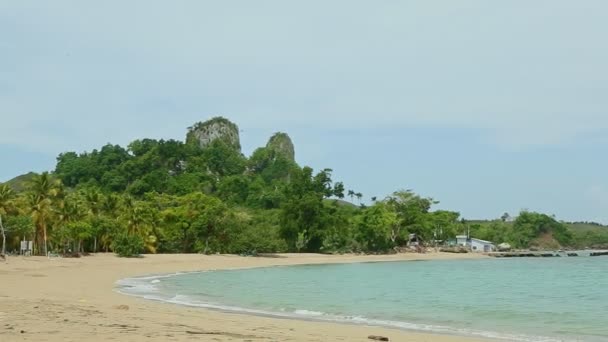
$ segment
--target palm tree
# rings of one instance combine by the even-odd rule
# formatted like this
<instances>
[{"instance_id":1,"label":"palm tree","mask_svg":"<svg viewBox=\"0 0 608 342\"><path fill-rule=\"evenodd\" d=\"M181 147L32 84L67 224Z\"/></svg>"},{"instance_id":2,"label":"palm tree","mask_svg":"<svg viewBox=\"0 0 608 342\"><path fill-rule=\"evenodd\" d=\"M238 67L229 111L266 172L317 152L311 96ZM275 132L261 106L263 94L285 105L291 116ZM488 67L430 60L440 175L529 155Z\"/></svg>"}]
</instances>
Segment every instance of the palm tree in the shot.
<instances>
[{"instance_id":1,"label":"palm tree","mask_svg":"<svg viewBox=\"0 0 608 342\"><path fill-rule=\"evenodd\" d=\"M355 201L354 200L355 192L352 190L348 190L348 195L351 199L351 202Z\"/></svg>"},{"instance_id":2,"label":"palm tree","mask_svg":"<svg viewBox=\"0 0 608 342\"><path fill-rule=\"evenodd\" d=\"M2 216L7 214L7 213L12 206L13 205L12 200L14 197L14 193L12 189L8 185L4 184L5 185L0 185L0 232L2 236L2 247L0 255L5 257L6 253L6 236L2 220Z\"/></svg>"},{"instance_id":3,"label":"palm tree","mask_svg":"<svg viewBox=\"0 0 608 342\"><path fill-rule=\"evenodd\" d=\"M11 187L6 184L2 184L4 185L0 185L0 213L1 213L6 215L9 210L9 208L12 208L12 201L15 196L15 194L12 189Z\"/></svg>"},{"instance_id":4,"label":"palm tree","mask_svg":"<svg viewBox=\"0 0 608 342\"><path fill-rule=\"evenodd\" d=\"M66 242L77 242L73 240L78 240L78 248L74 245L73 252L81 252L81 239L75 239L73 238L76 234L71 230L75 227L79 227L78 225L70 226L71 223L80 222L85 218L88 212L86 207L80 198L72 194L56 202L55 217L55 222L58 228L61 228L63 234L59 234L62 243L64 247L64 254L65 250Z\"/></svg>"},{"instance_id":5,"label":"palm tree","mask_svg":"<svg viewBox=\"0 0 608 342\"><path fill-rule=\"evenodd\" d=\"M148 223L148 219L146 211L142 208L138 206L136 206L126 212L125 216L127 223L127 233L134 235L144 235L147 233Z\"/></svg>"},{"instance_id":6,"label":"palm tree","mask_svg":"<svg viewBox=\"0 0 608 342\"><path fill-rule=\"evenodd\" d=\"M116 215L120 205L120 197L114 194L110 194L106 196L102 196L100 210L103 214L103 215L111 217L116 217Z\"/></svg>"},{"instance_id":7,"label":"palm tree","mask_svg":"<svg viewBox=\"0 0 608 342\"><path fill-rule=\"evenodd\" d=\"M113 194L109 194L106 196L101 195L100 215L101 219L96 224L97 235L99 235L99 242L101 247L107 252L108 252L117 224L117 220L119 216L122 203L120 196Z\"/></svg>"},{"instance_id":8,"label":"palm tree","mask_svg":"<svg viewBox=\"0 0 608 342\"><path fill-rule=\"evenodd\" d=\"M56 197L63 193L63 186L59 180L53 180L48 172L43 172L42 174L36 175L33 177L29 184L29 191L34 193L44 198L49 198Z\"/></svg>"},{"instance_id":9,"label":"palm tree","mask_svg":"<svg viewBox=\"0 0 608 342\"><path fill-rule=\"evenodd\" d=\"M44 254L46 255L48 251L47 242L47 227L52 215L51 210L51 200L32 192L27 195L27 200L29 207L29 211L36 229L35 233L36 247L38 252L40 252L39 246L43 243L44 249Z\"/></svg>"},{"instance_id":10,"label":"palm tree","mask_svg":"<svg viewBox=\"0 0 608 342\"><path fill-rule=\"evenodd\" d=\"M94 222L97 222L100 216L104 202L105 202L103 197L101 193L96 189L89 189L84 193L84 197L88 208L89 215L93 218ZM98 233L94 231L93 235L94 241L93 252L97 252L97 241Z\"/></svg>"},{"instance_id":11,"label":"palm tree","mask_svg":"<svg viewBox=\"0 0 608 342\"><path fill-rule=\"evenodd\" d=\"M120 211L121 213L120 218L122 222L126 223L126 233L130 235L139 235L144 239L145 247L149 252L156 253L157 235L155 229L161 219L158 214L158 210L153 207L148 206L141 202L137 201L129 195L122 196Z\"/></svg>"},{"instance_id":12,"label":"palm tree","mask_svg":"<svg viewBox=\"0 0 608 342\"><path fill-rule=\"evenodd\" d=\"M51 209L52 201L55 197L63 195L63 188L61 182L58 180L53 180L47 171L39 175L35 175L31 181L28 188L29 192L27 196L29 207L29 211L35 224L36 228L37 245L39 246L42 239L44 247L44 255L48 253L47 239L48 235L47 232L48 224L51 218L52 211Z\"/></svg>"},{"instance_id":13,"label":"palm tree","mask_svg":"<svg viewBox=\"0 0 608 342\"><path fill-rule=\"evenodd\" d=\"M361 200L363 196L363 194L359 192L354 195L357 197L359 204L361 204Z\"/></svg>"},{"instance_id":14,"label":"palm tree","mask_svg":"<svg viewBox=\"0 0 608 342\"><path fill-rule=\"evenodd\" d=\"M6 237L4 228L2 220L2 216L0 213L0 232L2 236L2 248L0 253L0 257L5 258L6 252Z\"/></svg>"}]
</instances>

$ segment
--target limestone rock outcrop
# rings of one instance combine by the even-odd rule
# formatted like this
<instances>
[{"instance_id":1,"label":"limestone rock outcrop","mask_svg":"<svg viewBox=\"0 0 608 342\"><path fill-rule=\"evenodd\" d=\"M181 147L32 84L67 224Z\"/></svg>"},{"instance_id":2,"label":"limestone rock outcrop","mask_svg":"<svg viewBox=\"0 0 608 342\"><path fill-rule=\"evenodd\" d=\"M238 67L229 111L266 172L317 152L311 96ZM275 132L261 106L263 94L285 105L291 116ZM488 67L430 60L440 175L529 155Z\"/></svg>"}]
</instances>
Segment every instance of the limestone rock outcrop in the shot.
<instances>
[{"instance_id":1,"label":"limestone rock outcrop","mask_svg":"<svg viewBox=\"0 0 608 342\"><path fill-rule=\"evenodd\" d=\"M215 117L204 122L200 122L189 128L187 133L186 142L190 144L195 144L202 148L204 148L216 140L219 139L223 140L228 145L233 147L239 151L241 151L239 132L238 126L226 118L220 117Z\"/></svg>"},{"instance_id":2,"label":"limestone rock outcrop","mask_svg":"<svg viewBox=\"0 0 608 342\"><path fill-rule=\"evenodd\" d=\"M295 161L295 150L294 145L290 137L285 133L278 132L273 135L269 140L266 146L266 148L273 151L278 154L282 155L291 161Z\"/></svg>"}]
</instances>

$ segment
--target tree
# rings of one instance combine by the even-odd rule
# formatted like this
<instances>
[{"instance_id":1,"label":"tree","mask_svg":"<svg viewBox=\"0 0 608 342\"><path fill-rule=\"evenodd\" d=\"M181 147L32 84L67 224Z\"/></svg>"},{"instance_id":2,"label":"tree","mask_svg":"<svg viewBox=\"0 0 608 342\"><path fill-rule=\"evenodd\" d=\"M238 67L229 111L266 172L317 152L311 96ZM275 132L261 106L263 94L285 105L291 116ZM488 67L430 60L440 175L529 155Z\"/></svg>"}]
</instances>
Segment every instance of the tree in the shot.
<instances>
[{"instance_id":1,"label":"tree","mask_svg":"<svg viewBox=\"0 0 608 342\"><path fill-rule=\"evenodd\" d=\"M351 198L351 202L354 202L355 193L356 192L352 190L348 190L348 193L347 193L350 198Z\"/></svg>"},{"instance_id":2,"label":"tree","mask_svg":"<svg viewBox=\"0 0 608 342\"><path fill-rule=\"evenodd\" d=\"M29 211L36 228L35 233L35 250L40 254L40 246L42 243L44 250L44 255L48 254L47 239L47 230L48 224L51 218L51 200L32 192L27 195L29 207Z\"/></svg>"},{"instance_id":3,"label":"tree","mask_svg":"<svg viewBox=\"0 0 608 342\"><path fill-rule=\"evenodd\" d=\"M0 214L4 214L5 215L10 211L11 211L14 206L13 199L14 201L15 195L15 194L11 187L6 184L0 184Z\"/></svg>"},{"instance_id":4,"label":"tree","mask_svg":"<svg viewBox=\"0 0 608 342\"><path fill-rule=\"evenodd\" d=\"M427 225L427 230L431 230L434 240L438 240L443 241L449 238L453 237L459 233L459 228L461 228L461 224L459 221L460 213L451 211L442 210L439 210L429 213L426 221Z\"/></svg>"},{"instance_id":5,"label":"tree","mask_svg":"<svg viewBox=\"0 0 608 342\"><path fill-rule=\"evenodd\" d=\"M358 233L356 238L365 251L372 252L383 252L395 247L394 227L398 224L398 216L386 202L379 202L365 209L358 219L356 224Z\"/></svg>"},{"instance_id":6,"label":"tree","mask_svg":"<svg viewBox=\"0 0 608 342\"><path fill-rule=\"evenodd\" d=\"M48 251L47 241L48 239L47 229L52 215L52 211L51 207L53 198L60 195L62 189L60 180L52 179L48 172L34 176L28 186L28 197L29 210L36 227L36 244L38 252L40 253L40 245L42 244L44 248L44 255L47 255Z\"/></svg>"},{"instance_id":7,"label":"tree","mask_svg":"<svg viewBox=\"0 0 608 342\"><path fill-rule=\"evenodd\" d=\"M175 202L161 212L161 216L162 220L165 225L165 234L164 238L169 248L186 253L195 251L208 253L222 249L222 243L227 237L226 228L227 230L226 220L228 213L228 207L219 199L198 192L182 197L176 198Z\"/></svg>"},{"instance_id":8,"label":"tree","mask_svg":"<svg viewBox=\"0 0 608 342\"><path fill-rule=\"evenodd\" d=\"M2 184L0 187L0 230L2 237L2 247L0 255L5 256L6 254L6 235L2 220L2 216L7 214L11 209L13 205L12 201L15 196L11 188L7 184Z\"/></svg>"},{"instance_id":9,"label":"tree","mask_svg":"<svg viewBox=\"0 0 608 342\"><path fill-rule=\"evenodd\" d=\"M103 209L104 200L103 196L97 188L88 188L84 193L84 197L87 207L90 218L94 221L98 221ZM89 229L94 241L93 252L97 252L97 245L98 233L95 228Z\"/></svg>"},{"instance_id":10,"label":"tree","mask_svg":"<svg viewBox=\"0 0 608 342\"><path fill-rule=\"evenodd\" d=\"M341 182L336 182L334 185L334 190L333 188L334 196L340 199L342 199L344 198L344 194L345 188L343 183Z\"/></svg>"},{"instance_id":11,"label":"tree","mask_svg":"<svg viewBox=\"0 0 608 342\"><path fill-rule=\"evenodd\" d=\"M112 244L112 250L120 257L135 257L139 256L144 249L144 241L142 237L137 235L130 234L123 232L116 237Z\"/></svg>"},{"instance_id":12,"label":"tree","mask_svg":"<svg viewBox=\"0 0 608 342\"><path fill-rule=\"evenodd\" d=\"M363 196L363 194L359 192L358 191L355 195L357 198L359 203L361 204L361 200Z\"/></svg>"},{"instance_id":13,"label":"tree","mask_svg":"<svg viewBox=\"0 0 608 342\"><path fill-rule=\"evenodd\" d=\"M2 236L2 248L0 252L0 256L5 257L6 253L6 237L5 230L3 224L2 218L2 214L0 214L0 232Z\"/></svg>"},{"instance_id":14,"label":"tree","mask_svg":"<svg viewBox=\"0 0 608 342\"><path fill-rule=\"evenodd\" d=\"M428 213L432 204L439 203L430 198L424 198L409 190L395 192L385 200L390 207L394 210L398 218L398 224L394 226L392 234L392 240L396 242L400 241L405 243L404 233L416 233L422 239L429 239L432 235L432 231L426 222Z\"/></svg>"},{"instance_id":15,"label":"tree","mask_svg":"<svg viewBox=\"0 0 608 342\"><path fill-rule=\"evenodd\" d=\"M334 187L332 186L331 173L331 169L325 169L314 175L311 167L305 167L295 173L290 183L285 186L283 193L284 197L284 201L281 207L281 234L286 241L291 250L296 250L296 241L305 241L305 246L303 249L310 252L319 252L322 246L324 238L325 230L329 227L330 221L329 209L324 204L323 200L334 195Z\"/></svg>"},{"instance_id":16,"label":"tree","mask_svg":"<svg viewBox=\"0 0 608 342\"><path fill-rule=\"evenodd\" d=\"M246 164L245 166L246 161L242 154L227 143L220 139L216 139L206 146L202 153L202 156L208 168L209 172L219 177L242 174L245 170Z\"/></svg>"},{"instance_id":17,"label":"tree","mask_svg":"<svg viewBox=\"0 0 608 342\"><path fill-rule=\"evenodd\" d=\"M67 252L68 246L73 245L69 248L75 253L84 252L82 249L82 240L86 238L83 234L77 233L76 230L80 230L83 226L87 226L87 232L91 231L90 225L88 221L88 209L85 202L80 193L71 193L63 198L55 200L54 211L54 223L55 231L53 235L62 245L64 254Z\"/></svg>"},{"instance_id":18,"label":"tree","mask_svg":"<svg viewBox=\"0 0 608 342\"><path fill-rule=\"evenodd\" d=\"M533 243L535 239L542 236L551 237L561 245L567 245L572 242L573 237L572 234L563 223L556 221L554 217L539 213L526 211L522 211L514 222L510 234L510 241L514 246L519 247L527 248Z\"/></svg>"}]
</instances>

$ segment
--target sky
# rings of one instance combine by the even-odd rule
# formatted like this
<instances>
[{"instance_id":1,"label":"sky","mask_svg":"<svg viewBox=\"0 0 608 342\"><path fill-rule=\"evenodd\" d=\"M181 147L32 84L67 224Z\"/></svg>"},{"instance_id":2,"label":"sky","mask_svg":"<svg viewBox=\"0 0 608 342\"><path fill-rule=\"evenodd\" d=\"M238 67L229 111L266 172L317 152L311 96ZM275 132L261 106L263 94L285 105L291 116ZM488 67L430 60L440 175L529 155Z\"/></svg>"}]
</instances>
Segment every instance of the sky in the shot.
<instances>
[{"instance_id":1,"label":"sky","mask_svg":"<svg viewBox=\"0 0 608 342\"><path fill-rule=\"evenodd\" d=\"M400 189L410 189L440 201L437 208L459 211L466 219L495 218L507 212L513 215L523 209L545 212L563 220L608 222L608 43L607 1L534 0L302 1L196 1L78 1L0 0L0 182L29 171L53 170L57 154L67 151L88 151L108 143L124 145L138 138L184 139L187 127L220 114L239 124L244 154L249 155L276 131L288 132L295 144L297 162L317 169L332 168L334 180L345 182L347 188L380 198Z\"/></svg>"}]
</instances>

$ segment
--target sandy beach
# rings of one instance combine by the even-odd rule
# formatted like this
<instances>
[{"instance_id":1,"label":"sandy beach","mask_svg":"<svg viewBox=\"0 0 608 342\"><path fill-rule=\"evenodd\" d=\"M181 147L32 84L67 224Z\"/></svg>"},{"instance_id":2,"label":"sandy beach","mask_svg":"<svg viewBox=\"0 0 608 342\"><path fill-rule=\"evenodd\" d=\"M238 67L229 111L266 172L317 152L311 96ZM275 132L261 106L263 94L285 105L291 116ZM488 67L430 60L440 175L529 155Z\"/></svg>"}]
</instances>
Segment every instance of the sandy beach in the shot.
<instances>
[{"instance_id":1,"label":"sandy beach","mask_svg":"<svg viewBox=\"0 0 608 342\"><path fill-rule=\"evenodd\" d=\"M128 277L172 272L303 264L381 261L480 258L485 257L474 254L429 253L425 254L404 254L384 256L335 256L308 254L285 254L278 257L246 257L223 255L208 256L200 255L147 255L143 258L123 259L110 254L99 254L78 259L33 257L9 257L8 262L0 262L0 341L210 341L370 341L368 335L377 335L389 337L391 341L430 342L482 341L468 337L436 335L374 327L262 317L178 306L127 296L114 291L116 280Z\"/></svg>"}]
</instances>

